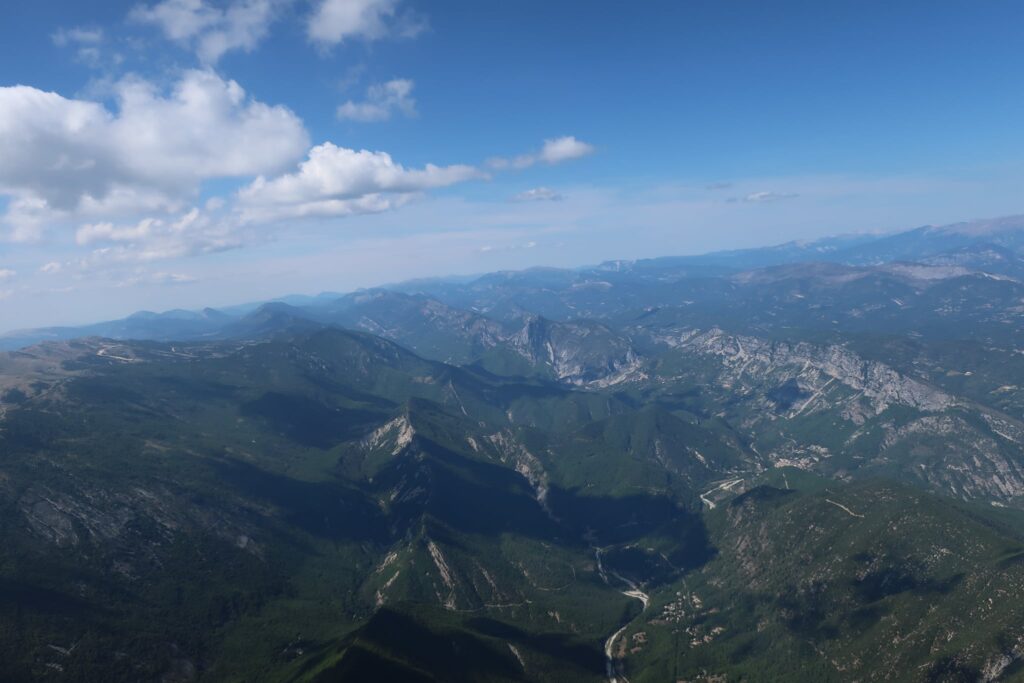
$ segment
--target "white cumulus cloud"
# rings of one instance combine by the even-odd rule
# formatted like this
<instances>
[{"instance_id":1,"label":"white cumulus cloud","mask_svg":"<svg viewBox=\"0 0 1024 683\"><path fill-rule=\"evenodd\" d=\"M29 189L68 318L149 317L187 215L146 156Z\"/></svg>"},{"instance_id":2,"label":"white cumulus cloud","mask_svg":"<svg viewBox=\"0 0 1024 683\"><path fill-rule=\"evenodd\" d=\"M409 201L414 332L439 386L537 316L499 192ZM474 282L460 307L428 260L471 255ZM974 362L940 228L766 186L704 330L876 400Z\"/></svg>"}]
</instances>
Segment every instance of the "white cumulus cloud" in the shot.
<instances>
[{"instance_id":1,"label":"white cumulus cloud","mask_svg":"<svg viewBox=\"0 0 1024 683\"><path fill-rule=\"evenodd\" d=\"M577 139L573 136L566 136L557 138L546 140L538 158L547 164L556 164L590 155L595 151L593 146Z\"/></svg>"},{"instance_id":2,"label":"white cumulus cloud","mask_svg":"<svg viewBox=\"0 0 1024 683\"><path fill-rule=\"evenodd\" d=\"M509 169L524 169L539 163L553 165L587 156L595 152L594 146L578 139L574 136L564 136L556 138L547 139L540 150L536 152L522 155L509 159L499 157L490 159L488 163L492 168L500 170Z\"/></svg>"},{"instance_id":3,"label":"white cumulus cloud","mask_svg":"<svg viewBox=\"0 0 1024 683\"><path fill-rule=\"evenodd\" d=\"M282 170L299 160L309 144L303 122L289 109L255 101L234 81L225 80L208 70L186 71L166 95L150 82L136 78L123 80L115 86L116 109L112 111L100 103L69 98L27 86L0 87L0 193L11 197L4 219L15 238L29 239L53 221L127 214L139 211L176 211L197 192L200 183L212 178L245 177Z\"/></svg>"},{"instance_id":4,"label":"white cumulus cloud","mask_svg":"<svg viewBox=\"0 0 1024 683\"><path fill-rule=\"evenodd\" d=\"M307 32L311 41L323 46L331 46L352 38L360 38L366 40L376 40L391 36L412 37L424 30L426 22L412 12L399 10L399 0L320 0L308 21Z\"/></svg>"},{"instance_id":5,"label":"white cumulus cloud","mask_svg":"<svg viewBox=\"0 0 1024 683\"><path fill-rule=\"evenodd\" d=\"M348 149L326 142L311 149L308 158L299 165L298 171L270 179L261 176L239 192L238 197L246 216L258 220L288 216L345 215L383 211L403 203L416 193L486 176L478 168L466 165L439 166L428 164L420 169L408 169L396 162L386 152Z\"/></svg>"},{"instance_id":6,"label":"white cumulus cloud","mask_svg":"<svg viewBox=\"0 0 1024 683\"><path fill-rule=\"evenodd\" d=\"M407 79L394 79L383 83L371 85L367 90L366 99L358 102L350 100L339 106L337 112L338 118L362 122L375 122L389 120L395 111L410 117L416 115L416 102L412 95L414 81Z\"/></svg>"},{"instance_id":7,"label":"white cumulus cloud","mask_svg":"<svg viewBox=\"0 0 1024 683\"><path fill-rule=\"evenodd\" d=\"M292 0L236 0L223 9L204 0L164 0L151 6L142 5L135 8L129 16L133 20L158 26L167 38L174 40L195 50L198 57L204 64L215 64L228 50L252 51L267 34L281 7Z\"/></svg>"}]
</instances>

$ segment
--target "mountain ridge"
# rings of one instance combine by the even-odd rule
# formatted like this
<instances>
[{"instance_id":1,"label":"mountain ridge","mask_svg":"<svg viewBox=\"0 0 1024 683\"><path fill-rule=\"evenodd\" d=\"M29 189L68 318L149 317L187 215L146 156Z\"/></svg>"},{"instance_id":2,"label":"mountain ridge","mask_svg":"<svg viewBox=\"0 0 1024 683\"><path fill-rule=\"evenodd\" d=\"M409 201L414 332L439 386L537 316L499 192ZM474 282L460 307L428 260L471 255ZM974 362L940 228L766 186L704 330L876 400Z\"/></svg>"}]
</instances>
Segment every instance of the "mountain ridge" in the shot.
<instances>
[{"instance_id":1,"label":"mountain ridge","mask_svg":"<svg viewBox=\"0 0 1024 683\"><path fill-rule=\"evenodd\" d=\"M640 259L629 261L607 261L593 266L565 269L551 267L447 278L429 278L356 291L347 295L325 292L314 296L290 295L267 302L196 311L176 309L160 313L139 311L123 319L82 326L52 327L4 332L0 337L0 348L10 349L46 339L65 339L80 336L168 339L172 336L195 338L219 332L215 323L201 324L205 320L224 320L224 316L239 318L266 304L281 303L298 308L337 305L338 301L385 291L424 294L445 301L442 292L452 287L470 287L536 276L563 284L578 280L580 275L607 273L650 273L654 277L699 277L797 262L821 261L866 266L899 261L916 262L946 258L953 259L957 251L972 249L981 254L991 248L990 257L974 264L984 273L984 266L996 268L997 273L1009 268L1011 274L1024 277L1024 216L1016 215L936 226L927 226L889 234L857 234L750 249L713 252L701 255ZM999 261L1013 255L1013 265L1000 268ZM175 320L192 326L174 326Z\"/></svg>"}]
</instances>

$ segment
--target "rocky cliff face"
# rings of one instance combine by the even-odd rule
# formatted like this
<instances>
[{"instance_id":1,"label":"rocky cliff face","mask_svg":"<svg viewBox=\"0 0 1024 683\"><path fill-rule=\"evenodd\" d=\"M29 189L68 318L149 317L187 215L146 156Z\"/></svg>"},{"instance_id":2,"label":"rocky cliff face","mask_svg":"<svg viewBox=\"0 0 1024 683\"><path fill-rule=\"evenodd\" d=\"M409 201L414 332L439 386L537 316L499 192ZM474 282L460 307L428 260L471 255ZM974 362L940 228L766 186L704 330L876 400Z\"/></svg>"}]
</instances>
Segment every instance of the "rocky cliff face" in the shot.
<instances>
[{"instance_id":1,"label":"rocky cliff face","mask_svg":"<svg viewBox=\"0 0 1024 683\"><path fill-rule=\"evenodd\" d=\"M870 416L879 415L891 406L898 405L925 411L942 411L954 405L956 399L942 391L899 373L883 363L866 360L842 346L779 342L749 336L731 335L716 328L703 332L689 332L676 337L663 337L663 341L686 352L712 357L720 363L719 379L724 386L742 390L773 385L794 387L794 399L785 412L789 417L818 411L835 409L836 405L827 391L834 383L853 391L843 402L843 415L852 421L862 423Z\"/></svg>"},{"instance_id":2,"label":"rocky cliff face","mask_svg":"<svg viewBox=\"0 0 1024 683\"><path fill-rule=\"evenodd\" d=\"M597 323L586 321L555 322L538 317L528 317L519 331L509 337L507 341L514 350L533 365L548 368L559 381L569 384L602 387L621 383L637 376L641 372L642 361L628 339Z\"/></svg>"},{"instance_id":3,"label":"rocky cliff face","mask_svg":"<svg viewBox=\"0 0 1024 683\"><path fill-rule=\"evenodd\" d=\"M859 471L898 474L931 490L968 500L988 500L998 505L1008 504L1024 495L1024 425L1012 417L954 395L878 361L867 360L845 346L776 341L714 329L664 334L657 340L675 349L675 362L658 369L652 385L684 386L698 384L709 406L745 434L766 466L791 466L849 479Z\"/></svg>"}]
</instances>

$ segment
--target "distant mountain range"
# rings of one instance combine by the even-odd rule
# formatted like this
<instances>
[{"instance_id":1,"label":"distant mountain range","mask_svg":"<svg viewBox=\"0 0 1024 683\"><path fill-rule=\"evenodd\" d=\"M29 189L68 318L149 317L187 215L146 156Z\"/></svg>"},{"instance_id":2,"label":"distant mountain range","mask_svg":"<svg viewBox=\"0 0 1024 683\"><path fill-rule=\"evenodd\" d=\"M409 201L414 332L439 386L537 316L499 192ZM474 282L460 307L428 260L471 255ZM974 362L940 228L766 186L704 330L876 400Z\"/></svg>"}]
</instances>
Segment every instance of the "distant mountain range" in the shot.
<instances>
[{"instance_id":1,"label":"distant mountain range","mask_svg":"<svg viewBox=\"0 0 1024 683\"><path fill-rule=\"evenodd\" d=\"M896 234L842 236L807 242L792 242L773 247L717 252L699 256L667 257L629 261L613 261L578 269L539 268L495 273L473 278L423 279L345 295L327 292L314 296L293 295L271 302L197 311L175 310L159 313L143 311L123 319L81 326L53 327L8 332L0 335L0 349L11 350L42 341L94 336L118 339L189 340L244 337L290 316L345 326L355 325L375 298L393 292L427 297L504 321L534 311L551 317L604 316L608 313L589 305L581 311L572 307L598 297L605 287L635 287L635 299L657 293L651 303L674 303L664 297L680 280L744 282L807 278L827 279L827 264L857 267L852 272L864 278L941 279L969 275L1024 279L1024 215L935 227L927 226ZM901 262L932 268L907 268ZM792 267L780 270L764 270L783 265Z\"/></svg>"}]
</instances>

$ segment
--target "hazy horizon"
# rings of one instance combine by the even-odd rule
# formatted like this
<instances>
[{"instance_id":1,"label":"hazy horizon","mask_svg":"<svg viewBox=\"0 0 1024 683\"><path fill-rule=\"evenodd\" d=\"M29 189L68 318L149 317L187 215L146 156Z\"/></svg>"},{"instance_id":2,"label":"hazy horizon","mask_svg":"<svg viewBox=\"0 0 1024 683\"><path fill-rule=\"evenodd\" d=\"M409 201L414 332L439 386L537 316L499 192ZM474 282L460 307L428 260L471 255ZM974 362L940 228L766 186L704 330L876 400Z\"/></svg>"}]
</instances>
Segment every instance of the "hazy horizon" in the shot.
<instances>
[{"instance_id":1,"label":"hazy horizon","mask_svg":"<svg viewBox=\"0 0 1024 683\"><path fill-rule=\"evenodd\" d=\"M517 267L505 269L428 274L396 280L376 281L345 287L325 287L313 290L280 292L263 297L240 300L231 300L214 304L197 300L193 305L174 305L164 308L138 308L122 312L107 318L88 317L69 322L58 322L27 327L0 328L0 335L29 330L34 328L84 325L127 317L137 313L164 313L177 310L197 311L204 309L228 309L295 297L315 297L325 294L346 294L363 290L388 287L418 280L470 280L497 272L513 272L541 268L564 269L582 269L620 260L631 261L669 257L698 257L729 251L728 248L690 253L661 254L628 258L610 258L573 264L561 263L528 263ZM837 233L804 240L773 241L768 243L747 245L733 249L765 249L800 242L811 243L832 238L891 235L923 227L940 227L963 221L953 221L939 224L932 223L900 229ZM1015 214L1004 216L969 219L965 222L1011 217Z\"/></svg>"}]
</instances>

